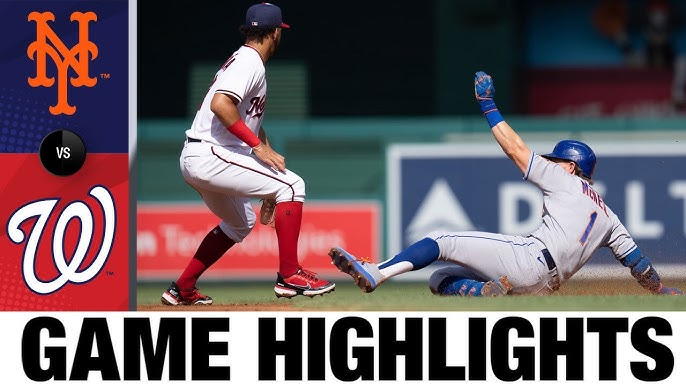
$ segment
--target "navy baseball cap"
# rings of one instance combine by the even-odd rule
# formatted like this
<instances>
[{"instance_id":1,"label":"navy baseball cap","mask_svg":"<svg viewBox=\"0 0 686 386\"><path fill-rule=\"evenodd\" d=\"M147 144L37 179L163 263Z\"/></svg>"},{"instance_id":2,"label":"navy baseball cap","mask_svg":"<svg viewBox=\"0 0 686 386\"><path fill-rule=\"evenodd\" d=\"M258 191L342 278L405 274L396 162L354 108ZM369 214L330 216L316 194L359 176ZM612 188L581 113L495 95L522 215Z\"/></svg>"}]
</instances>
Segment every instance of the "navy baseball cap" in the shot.
<instances>
[{"instance_id":1,"label":"navy baseball cap","mask_svg":"<svg viewBox=\"0 0 686 386\"><path fill-rule=\"evenodd\" d=\"M246 13L246 26L274 28L290 28L290 26L282 21L282 13L279 7L270 3L261 3L251 6Z\"/></svg>"}]
</instances>

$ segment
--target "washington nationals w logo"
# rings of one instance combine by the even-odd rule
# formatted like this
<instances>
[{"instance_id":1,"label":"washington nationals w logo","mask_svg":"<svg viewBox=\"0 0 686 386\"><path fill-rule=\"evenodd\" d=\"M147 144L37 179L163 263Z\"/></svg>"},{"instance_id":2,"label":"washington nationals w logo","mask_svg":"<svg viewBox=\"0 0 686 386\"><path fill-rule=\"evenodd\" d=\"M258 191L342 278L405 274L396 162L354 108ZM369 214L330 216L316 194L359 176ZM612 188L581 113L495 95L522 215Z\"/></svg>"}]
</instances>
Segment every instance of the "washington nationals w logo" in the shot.
<instances>
[{"instance_id":1,"label":"washington nationals w logo","mask_svg":"<svg viewBox=\"0 0 686 386\"><path fill-rule=\"evenodd\" d=\"M36 76L28 79L28 84L32 87L52 87L55 83L55 77L47 77L47 61L48 57L53 61L57 69L57 104L49 107L50 113L54 115L64 114L73 115L76 111L76 107L69 104L67 95L68 91L68 79L73 87L94 87L98 79L89 77L89 61L95 59L98 54L98 47L89 40L89 22L97 20L97 15L93 12L75 12L71 14L70 21L78 21L78 33L79 41L71 49L67 47L48 24L48 21L54 21L56 16L51 12L31 12L28 16L28 22L36 21L36 40L28 46L27 54L36 64ZM69 77L68 72L70 68L76 73L77 77Z\"/></svg>"},{"instance_id":2,"label":"washington nationals w logo","mask_svg":"<svg viewBox=\"0 0 686 386\"><path fill-rule=\"evenodd\" d=\"M95 186L90 190L89 195L96 199L102 210L104 222L104 227L101 245L96 256L85 269L81 267L93 241L94 231L94 216L88 205L81 201L72 202L64 208L58 218L51 238L52 244L52 257L55 267L59 273L56 277L46 280L39 278L36 271L38 245L43 237L47 222L54 210L59 199L46 199L32 202L21 207L10 217L7 226L7 234L12 242L19 244L26 241L22 265L22 272L26 285L34 292L40 294L50 294L60 289L69 282L76 284L83 284L95 278L103 268L109 257L113 244L116 222L116 214L113 197L109 191L103 186ZM65 236L68 224L74 219L78 219L80 226L80 232L73 255L70 260L65 257ZM27 220L33 218L37 218L28 238L20 226Z\"/></svg>"}]
</instances>

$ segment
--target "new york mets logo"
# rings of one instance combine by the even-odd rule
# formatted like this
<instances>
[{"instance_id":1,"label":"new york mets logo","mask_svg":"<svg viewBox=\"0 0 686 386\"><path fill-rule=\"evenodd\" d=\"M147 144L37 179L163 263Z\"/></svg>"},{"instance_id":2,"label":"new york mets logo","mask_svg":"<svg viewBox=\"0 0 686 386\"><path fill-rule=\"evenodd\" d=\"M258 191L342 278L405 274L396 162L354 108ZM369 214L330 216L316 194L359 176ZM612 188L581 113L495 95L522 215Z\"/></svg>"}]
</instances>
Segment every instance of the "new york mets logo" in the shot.
<instances>
[{"instance_id":1,"label":"new york mets logo","mask_svg":"<svg viewBox=\"0 0 686 386\"><path fill-rule=\"evenodd\" d=\"M97 185L91 188L89 193L100 205L104 222L102 243L96 255L87 267L81 267L94 240L94 215L88 205L81 201L73 201L64 208L57 219L52 237L46 235L52 245L52 261L58 272L57 276L46 280L39 278L36 269L39 244L44 235L47 222L60 199L43 199L26 204L14 212L7 223L7 234L12 242L18 244L26 242L22 264L22 272L26 285L35 293L44 295L56 292L68 283L83 284L93 279L100 273L108 259L113 246L116 222L116 214L113 197L105 187ZM65 239L69 223L77 218L81 226L73 255L69 260L65 255ZM20 225L31 218L37 218L28 238Z\"/></svg>"},{"instance_id":2,"label":"new york mets logo","mask_svg":"<svg viewBox=\"0 0 686 386\"><path fill-rule=\"evenodd\" d=\"M36 76L28 79L28 84L32 87L52 87L55 83L55 77L47 77L47 57L53 60L57 70L57 90L58 96L56 105L49 107L50 113L54 115L64 114L73 115L76 111L76 106L69 105L68 98L68 79L73 87L94 87L98 81L96 77L89 77L89 62L98 56L98 47L89 40L89 22L97 20L97 15L93 12L75 12L71 14L70 20L78 22L78 32L79 41L70 50L47 23L56 20L53 12L31 12L28 16L28 22L36 21L36 40L28 46L27 53L30 59L36 62ZM76 73L76 77L70 77L68 72L70 68Z\"/></svg>"}]
</instances>

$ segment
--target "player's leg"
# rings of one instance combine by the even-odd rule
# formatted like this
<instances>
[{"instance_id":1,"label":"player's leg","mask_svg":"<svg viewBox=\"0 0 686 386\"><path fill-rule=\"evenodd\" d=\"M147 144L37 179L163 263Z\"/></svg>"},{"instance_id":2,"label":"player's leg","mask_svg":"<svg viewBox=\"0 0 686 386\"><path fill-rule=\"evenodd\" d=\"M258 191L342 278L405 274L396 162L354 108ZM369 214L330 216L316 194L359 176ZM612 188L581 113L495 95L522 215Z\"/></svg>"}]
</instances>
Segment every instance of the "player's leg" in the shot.
<instances>
[{"instance_id":1,"label":"player's leg","mask_svg":"<svg viewBox=\"0 0 686 386\"><path fill-rule=\"evenodd\" d=\"M527 293L535 290L547 281L539 267L539 262L536 258L541 256L541 247L534 239L525 237L483 232L457 232L451 233L435 232L427 236L436 241L440 249L439 260L450 262L465 268L482 278L496 282L505 276L512 287L512 293Z\"/></svg>"},{"instance_id":2,"label":"player's leg","mask_svg":"<svg viewBox=\"0 0 686 386\"><path fill-rule=\"evenodd\" d=\"M448 296L497 296L506 295L511 291L512 287L507 278L502 277L497 280L490 280L482 277L470 271L463 267L455 265L437 270L431 276L429 280L429 286L432 293L437 295Z\"/></svg>"},{"instance_id":3,"label":"player's leg","mask_svg":"<svg viewBox=\"0 0 686 386\"><path fill-rule=\"evenodd\" d=\"M274 227L276 232L279 252L279 269L274 289L276 297L292 297L298 295L312 296L325 294L334 290L335 284L318 277L316 273L305 269L299 264L298 249L298 244L302 220L303 201L305 196L305 185L302 178L298 177L295 181L289 184L285 184L280 181L274 183L278 189L276 193L274 215Z\"/></svg>"},{"instance_id":4,"label":"player's leg","mask_svg":"<svg viewBox=\"0 0 686 386\"><path fill-rule=\"evenodd\" d=\"M358 258L341 248L333 248L329 253L335 265L343 272L351 275L363 292L371 292L379 285L391 277L424 268L436 260L448 261L464 267L490 282L508 287L530 288L541 282L541 276L535 264L536 245L522 237L479 232L439 233L431 234L410 246L389 260L378 264L373 264L367 260ZM501 278L507 278L509 282L503 283Z\"/></svg>"},{"instance_id":5,"label":"player's leg","mask_svg":"<svg viewBox=\"0 0 686 386\"><path fill-rule=\"evenodd\" d=\"M190 263L177 282L181 288L189 288L194 287L198 279L206 270L223 256L232 246L241 241L250 233L255 223L255 214L249 200L241 197L228 197L219 193L203 191L201 195L208 208L221 220L220 224L211 230L203 240Z\"/></svg>"},{"instance_id":6,"label":"player's leg","mask_svg":"<svg viewBox=\"0 0 686 386\"><path fill-rule=\"evenodd\" d=\"M212 229L205 237L177 281L172 283L162 296L162 303L169 305L212 304L212 298L199 292L196 286L199 277L237 242L241 241L250 231L254 225L255 215L248 199L239 198L235 199L228 196L214 185L210 176L219 168L225 167L212 155L211 147L207 144L196 143L185 145L180 158L180 169L187 183L198 192L209 209L222 220L219 226Z\"/></svg>"},{"instance_id":7,"label":"player's leg","mask_svg":"<svg viewBox=\"0 0 686 386\"><path fill-rule=\"evenodd\" d=\"M201 293L197 289L196 284L201 275L225 253L235 242L227 237L218 225L210 231L205 237L196 251L193 257L179 277L167 290L162 296L162 302L169 305L190 304L212 304L212 298Z\"/></svg>"},{"instance_id":8,"label":"player's leg","mask_svg":"<svg viewBox=\"0 0 686 386\"><path fill-rule=\"evenodd\" d=\"M176 282L172 284L162 297L163 303L171 305L186 304L211 304L213 299L199 292L196 286L197 281L204 272L224 255L235 243L243 240L251 231L255 223L255 214L249 199L238 197L229 197L220 193L198 189L204 202L213 213L222 220L218 226L214 228L206 235L190 261Z\"/></svg>"},{"instance_id":9,"label":"player's leg","mask_svg":"<svg viewBox=\"0 0 686 386\"><path fill-rule=\"evenodd\" d=\"M368 293L373 291L386 279L381 274L377 266L368 258L355 256L340 247L333 247L329 252L332 262L340 271L349 275L353 278L357 286L364 292Z\"/></svg>"},{"instance_id":10,"label":"player's leg","mask_svg":"<svg viewBox=\"0 0 686 386\"><path fill-rule=\"evenodd\" d=\"M438 243L428 237L415 243L399 253L388 261L380 264L374 264L369 259L357 257L340 247L335 247L331 249L329 253L333 263L339 270L352 276L356 283L363 291L368 293L373 291L388 278L399 274L423 268L427 266L438 259L439 255Z\"/></svg>"},{"instance_id":11,"label":"player's leg","mask_svg":"<svg viewBox=\"0 0 686 386\"><path fill-rule=\"evenodd\" d=\"M445 277L446 281L441 289L446 292L442 294L460 294L464 293L468 296L495 296L507 294L512 288L506 276L502 275L485 276L460 266L447 268L435 274L434 280L444 275L452 273L452 277ZM386 278L421 269L440 259L442 255L439 243L430 236L413 244L389 260L378 265L380 274Z\"/></svg>"},{"instance_id":12,"label":"player's leg","mask_svg":"<svg viewBox=\"0 0 686 386\"><path fill-rule=\"evenodd\" d=\"M343 272L352 276L356 283L363 291L368 293L373 291L388 278L394 276L424 268L440 258L440 251L438 243L431 238L427 237L413 244L390 259L379 264L375 264L364 258L359 258L339 247L332 248L329 254L334 264ZM468 294L472 296L479 296L483 295L490 296L507 293L511 287L505 277L492 280L484 279L473 273L467 274L465 269L465 277L463 278L457 273L452 281L452 285L459 289L454 291L454 294L458 294L460 288L464 285ZM446 291L451 291L446 286Z\"/></svg>"},{"instance_id":13,"label":"player's leg","mask_svg":"<svg viewBox=\"0 0 686 386\"><path fill-rule=\"evenodd\" d=\"M272 199L276 202L274 210L274 226L277 236L279 252L279 268L274 289L277 296L282 297L290 297L298 295L314 296L323 294L333 291L335 284L320 278L313 272L300 267L298 253L298 243L301 225L303 204L305 197L305 183L301 177L292 171L276 172L254 156L228 152L223 149L215 149L216 158L225 164L226 169L221 173L234 176L230 178L215 177L212 182L216 188L253 198Z\"/></svg>"}]
</instances>

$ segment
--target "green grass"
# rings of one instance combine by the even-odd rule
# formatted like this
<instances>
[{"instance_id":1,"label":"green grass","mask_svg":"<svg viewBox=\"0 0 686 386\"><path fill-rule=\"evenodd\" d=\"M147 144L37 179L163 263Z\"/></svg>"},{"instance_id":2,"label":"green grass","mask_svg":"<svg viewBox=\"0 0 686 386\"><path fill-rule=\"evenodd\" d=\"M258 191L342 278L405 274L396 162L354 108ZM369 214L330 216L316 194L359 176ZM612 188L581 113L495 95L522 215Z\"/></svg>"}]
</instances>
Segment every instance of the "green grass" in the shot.
<instances>
[{"instance_id":1,"label":"green grass","mask_svg":"<svg viewBox=\"0 0 686 386\"><path fill-rule=\"evenodd\" d=\"M516 296L493 298L475 298L441 297L430 294L426 283L404 282L388 282L370 294L363 294L353 283L338 282L335 291L328 295L311 298L300 296L290 299L276 298L273 291L273 282L229 282L225 283L203 283L199 285L203 292L213 297L216 305L256 305L263 306L267 309L277 309L285 305L290 310L329 311L686 311L686 296L656 296L646 292L633 283L628 289L638 294L596 295L574 295L575 287L583 287L584 283L569 283L560 291L550 296ZM146 283L138 285L137 296L138 305L160 305L160 296L168 283ZM681 289L685 283L676 283Z\"/></svg>"}]
</instances>

